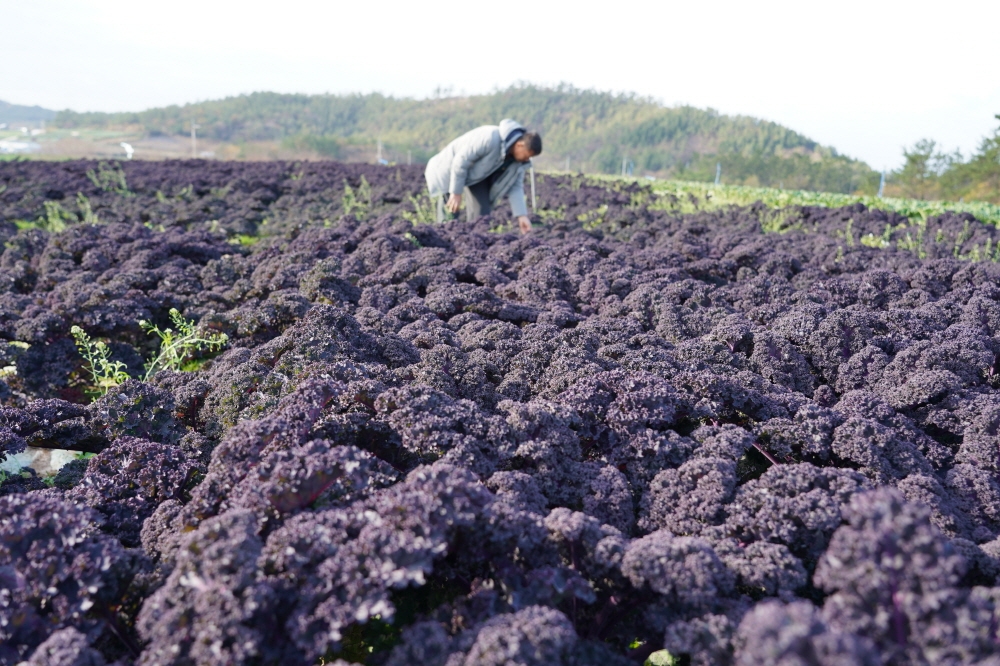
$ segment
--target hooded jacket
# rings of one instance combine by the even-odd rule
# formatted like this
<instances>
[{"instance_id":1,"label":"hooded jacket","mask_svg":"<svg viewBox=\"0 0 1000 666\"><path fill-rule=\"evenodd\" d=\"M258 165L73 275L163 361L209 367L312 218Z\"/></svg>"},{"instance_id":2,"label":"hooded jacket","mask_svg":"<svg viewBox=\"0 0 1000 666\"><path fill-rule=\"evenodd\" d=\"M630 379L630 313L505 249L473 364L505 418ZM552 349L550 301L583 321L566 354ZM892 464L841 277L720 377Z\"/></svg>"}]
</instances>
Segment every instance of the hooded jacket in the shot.
<instances>
[{"instance_id":1,"label":"hooded jacket","mask_svg":"<svg viewBox=\"0 0 1000 666\"><path fill-rule=\"evenodd\" d=\"M510 119L503 119L498 126L482 126L472 130L454 140L428 162L425 172L425 178L431 195L461 194L466 186L473 185L483 180L502 166L508 149L525 130L520 124ZM523 186L523 177L528 165L516 163L516 176L511 179L503 178L505 187L491 188L490 196L494 206L505 195L509 196L512 211L515 216L528 215Z\"/></svg>"}]
</instances>

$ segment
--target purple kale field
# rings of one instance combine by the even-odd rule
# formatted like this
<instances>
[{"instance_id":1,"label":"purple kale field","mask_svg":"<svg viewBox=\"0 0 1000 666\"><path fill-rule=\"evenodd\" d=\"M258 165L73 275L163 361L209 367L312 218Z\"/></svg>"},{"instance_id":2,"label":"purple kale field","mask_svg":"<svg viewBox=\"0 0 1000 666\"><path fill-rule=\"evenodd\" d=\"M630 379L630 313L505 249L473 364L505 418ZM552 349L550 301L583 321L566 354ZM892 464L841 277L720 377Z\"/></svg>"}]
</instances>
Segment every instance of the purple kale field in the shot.
<instances>
[{"instance_id":1,"label":"purple kale field","mask_svg":"<svg viewBox=\"0 0 1000 666\"><path fill-rule=\"evenodd\" d=\"M0 413L0 458L42 448L86 452L51 476L9 470L0 481L0 665L60 666L341 664L466 666L748 665L1000 664L1000 271L997 230L965 214L921 221L866 208L722 208L657 196L643 185L552 175L539 178L537 229L525 236L510 232L502 211L473 223L421 224L423 169L320 163L189 162L0 162ZM190 347L158 366L178 320L216 346Z\"/></svg>"}]
</instances>

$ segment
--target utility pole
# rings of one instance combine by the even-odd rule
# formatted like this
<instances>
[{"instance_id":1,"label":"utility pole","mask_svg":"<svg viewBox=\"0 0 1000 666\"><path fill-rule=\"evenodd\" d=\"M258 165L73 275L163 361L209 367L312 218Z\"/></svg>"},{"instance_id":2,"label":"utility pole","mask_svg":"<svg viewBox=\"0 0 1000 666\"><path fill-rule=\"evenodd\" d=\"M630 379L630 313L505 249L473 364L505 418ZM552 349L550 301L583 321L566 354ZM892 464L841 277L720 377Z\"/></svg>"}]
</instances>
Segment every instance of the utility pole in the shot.
<instances>
[{"instance_id":1,"label":"utility pole","mask_svg":"<svg viewBox=\"0 0 1000 666\"><path fill-rule=\"evenodd\" d=\"M377 156L376 160L378 164L381 164L383 160L382 155L382 142L380 138L377 142Z\"/></svg>"},{"instance_id":2,"label":"utility pole","mask_svg":"<svg viewBox=\"0 0 1000 666\"><path fill-rule=\"evenodd\" d=\"M197 158L196 133L196 129L201 126L191 121L191 142L192 158Z\"/></svg>"},{"instance_id":3,"label":"utility pole","mask_svg":"<svg viewBox=\"0 0 1000 666\"><path fill-rule=\"evenodd\" d=\"M883 170L881 174L880 182L877 195L877 198L883 198L883 194L885 182L885 171Z\"/></svg>"},{"instance_id":4,"label":"utility pole","mask_svg":"<svg viewBox=\"0 0 1000 666\"><path fill-rule=\"evenodd\" d=\"M412 151L408 149L407 154L407 165L412 165Z\"/></svg>"},{"instance_id":5,"label":"utility pole","mask_svg":"<svg viewBox=\"0 0 1000 666\"><path fill-rule=\"evenodd\" d=\"M569 172L570 170L570 157L566 157L566 171Z\"/></svg>"},{"instance_id":6,"label":"utility pole","mask_svg":"<svg viewBox=\"0 0 1000 666\"><path fill-rule=\"evenodd\" d=\"M621 175L622 177L626 176L627 164L627 156L624 156L622 162Z\"/></svg>"},{"instance_id":7,"label":"utility pole","mask_svg":"<svg viewBox=\"0 0 1000 666\"><path fill-rule=\"evenodd\" d=\"M720 185L721 179L721 163L717 163L717 167L715 180L714 184L717 186Z\"/></svg>"}]
</instances>

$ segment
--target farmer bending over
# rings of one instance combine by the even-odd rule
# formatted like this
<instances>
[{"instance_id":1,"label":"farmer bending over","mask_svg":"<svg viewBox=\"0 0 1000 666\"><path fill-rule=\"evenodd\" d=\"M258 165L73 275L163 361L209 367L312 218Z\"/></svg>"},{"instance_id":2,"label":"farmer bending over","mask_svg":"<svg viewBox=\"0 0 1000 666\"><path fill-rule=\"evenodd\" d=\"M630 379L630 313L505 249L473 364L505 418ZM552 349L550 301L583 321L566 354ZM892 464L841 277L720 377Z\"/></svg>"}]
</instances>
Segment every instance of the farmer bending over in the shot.
<instances>
[{"instance_id":1,"label":"farmer bending over","mask_svg":"<svg viewBox=\"0 0 1000 666\"><path fill-rule=\"evenodd\" d=\"M508 196L513 214L517 217L521 232L527 234L531 227L523 186L524 173L531 158L542 153L542 142L539 134L527 131L515 121L505 118L498 126L486 125L472 130L454 140L430 160L424 172L431 197L437 199L438 222L443 221L446 209L453 219L458 212L464 195L467 219L471 221L490 212L504 196Z\"/></svg>"}]
</instances>

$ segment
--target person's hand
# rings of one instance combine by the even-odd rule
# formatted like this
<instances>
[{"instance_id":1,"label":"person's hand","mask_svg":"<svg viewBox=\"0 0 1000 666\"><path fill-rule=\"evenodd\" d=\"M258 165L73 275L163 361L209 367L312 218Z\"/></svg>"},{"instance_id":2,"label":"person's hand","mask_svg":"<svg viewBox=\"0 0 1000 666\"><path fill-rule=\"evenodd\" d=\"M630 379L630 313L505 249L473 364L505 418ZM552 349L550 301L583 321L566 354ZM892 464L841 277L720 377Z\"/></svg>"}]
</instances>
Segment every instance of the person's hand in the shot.
<instances>
[{"instance_id":1,"label":"person's hand","mask_svg":"<svg viewBox=\"0 0 1000 666\"><path fill-rule=\"evenodd\" d=\"M531 231L531 222L529 216L518 216L518 221L521 233L526 234Z\"/></svg>"},{"instance_id":2,"label":"person's hand","mask_svg":"<svg viewBox=\"0 0 1000 666\"><path fill-rule=\"evenodd\" d=\"M461 196L457 194L451 194L446 204L446 208L448 212L454 214L459 212L461 201Z\"/></svg>"}]
</instances>

